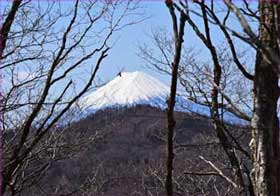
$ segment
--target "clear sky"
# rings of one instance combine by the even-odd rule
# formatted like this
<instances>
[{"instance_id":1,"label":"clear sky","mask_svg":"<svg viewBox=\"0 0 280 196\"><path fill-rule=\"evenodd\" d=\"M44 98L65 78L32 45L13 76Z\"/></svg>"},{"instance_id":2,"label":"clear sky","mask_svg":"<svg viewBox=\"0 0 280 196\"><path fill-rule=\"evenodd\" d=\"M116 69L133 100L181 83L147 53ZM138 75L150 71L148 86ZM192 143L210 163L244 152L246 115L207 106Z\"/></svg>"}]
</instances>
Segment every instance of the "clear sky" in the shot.
<instances>
[{"instance_id":1,"label":"clear sky","mask_svg":"<svg viewBox=\"0 0 280 196\"><path fill-rule=\"evenodd\" d=\"M145 66L145 62L137 55L138 51L138 45L142 43L150 43L149 35L153 29L158 27L167 29L171 27L171 23L168 11L163 1L150 1L148 2L144 2L146 16L149 18L140 23L126 28L121 31L119 40L110 53L108 57L104 62L101 69L100 68L99 76L105 80L111 79L113 77L124 67L124 71L132 71L141 70L154 75L154 76L158 77L166 82L168 81L168 77L164 77L164 76L150 69Z\"/></svg>"}]
</instances>

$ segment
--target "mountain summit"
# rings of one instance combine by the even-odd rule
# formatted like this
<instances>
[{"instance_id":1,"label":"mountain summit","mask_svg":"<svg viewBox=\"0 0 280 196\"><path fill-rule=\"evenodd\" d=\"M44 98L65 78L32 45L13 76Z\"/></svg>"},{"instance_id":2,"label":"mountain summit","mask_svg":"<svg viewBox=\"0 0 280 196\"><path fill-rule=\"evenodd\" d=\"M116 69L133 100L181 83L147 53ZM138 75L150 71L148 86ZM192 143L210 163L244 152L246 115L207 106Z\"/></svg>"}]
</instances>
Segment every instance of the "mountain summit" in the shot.
<instances>
[{"instance_id":1,"label":"mountain summit","mask_svg":"<svg viewBox=\"0 0 280 196\"><path fill-rule=\"evenodd\" d=\"M145 104L153 106L162 108L166 108L166 101L169 94L169 90L168 86L151 76L142 72L136 71L134 72L124 72L118 75L112 80L92 93L85 97L84 104L89 108L95 110L110 107L126 106L130 106L140 104Z\"/></svg>"}]
</instances>

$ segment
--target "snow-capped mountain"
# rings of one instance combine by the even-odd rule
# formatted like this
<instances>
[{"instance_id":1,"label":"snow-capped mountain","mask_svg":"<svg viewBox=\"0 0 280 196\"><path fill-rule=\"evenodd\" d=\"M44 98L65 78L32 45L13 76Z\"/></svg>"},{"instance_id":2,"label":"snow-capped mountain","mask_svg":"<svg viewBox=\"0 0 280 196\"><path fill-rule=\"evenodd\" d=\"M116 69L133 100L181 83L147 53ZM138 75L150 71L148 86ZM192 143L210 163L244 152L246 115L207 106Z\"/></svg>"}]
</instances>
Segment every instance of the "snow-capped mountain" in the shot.
<instances>
[{"instance_id":1,"label":"snow-capped mountain","mask_svg":"<svg viewBox=\"0 0 280 196\"><path fill-rule=\"evenodd\" d=\"M85 97L84 102L85 106L91 109L96 110L109 107L130 106L138 104L146 104L157 107L164 108L166 107L166 101L169 94L169 90L168 86L151 76L142 72L137 71L133 72L126 72L122 73L117 76L112 80L92 93Z\"/></svg>"},{"instance_id":2,"label":"snow-capped mountain","mask_svg":"<svg viewBox=\"0 0 280 196\"><path fill-rule=\"evenodd\" d=\"M99 88L87 96L82 100L82 104L85 109L86 113L102 109L109 108L113 108L125 106L132 106L140 104L150 105L156 107L163 109L167 108L167 101L169 94L169 87L155 78L145 73L138 71L133 72L125 72L120 74L110 81L105 85ZM177 95L176 101L176 105L175 110L180 111L190 112L194 112L201 115L210 116L210 112L208 107L196 104L187 99L183 96ZM229 122L238 123L244 123L239 118L228 112L224 112L224 119Z\"/></svg>"}]
</instances>

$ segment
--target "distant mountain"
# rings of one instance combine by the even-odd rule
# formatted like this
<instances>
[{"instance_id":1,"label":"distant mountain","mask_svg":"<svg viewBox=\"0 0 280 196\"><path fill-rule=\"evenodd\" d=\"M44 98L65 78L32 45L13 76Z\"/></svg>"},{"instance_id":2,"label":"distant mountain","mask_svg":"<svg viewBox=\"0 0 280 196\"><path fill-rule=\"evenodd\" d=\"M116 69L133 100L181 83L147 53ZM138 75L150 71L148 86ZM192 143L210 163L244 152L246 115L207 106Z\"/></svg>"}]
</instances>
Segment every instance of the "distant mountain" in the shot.
<instances>
[{"instance_id":1,"label":"distant mountain","mask_svg":"<svg viewBox=\"0 0 280 196\"><path fill-rule=\"evenodd\" d=\"M95 110L102 109L110 107L127 106L131 106L141 104L143 104L161 108L166 108L166 102L169 92L169 87L158 80L147 74L142 72L137 71L135 72L126 72L122 73L106 84L87 96L84 100L84 104L85 106Z\"/></svg>"},{"instance_id":2,"label":"distant mountain","mask_svg":"<svg viewBox=\"0 0 280 196\"><path fill-rule=\"evenodd\" d=\"M145 73L138 71L133 72L127 72L121 73L114 78L105 85L99 88L87 96L82 100L82 105L84 106L86 113L105 109L110 108L129 107L139 105L147 105L158 108L163 109L167 109L167 101L169 94L169 87L157 79ZM176 111L193 112L206 116L210 116L210 112L208 107L197 104L183 97L184 96L177 95L176 102ZM229 122L238 123L243 122L237 117L227 112L224 115L224 119Z\"/></svg>"}]
</instances>

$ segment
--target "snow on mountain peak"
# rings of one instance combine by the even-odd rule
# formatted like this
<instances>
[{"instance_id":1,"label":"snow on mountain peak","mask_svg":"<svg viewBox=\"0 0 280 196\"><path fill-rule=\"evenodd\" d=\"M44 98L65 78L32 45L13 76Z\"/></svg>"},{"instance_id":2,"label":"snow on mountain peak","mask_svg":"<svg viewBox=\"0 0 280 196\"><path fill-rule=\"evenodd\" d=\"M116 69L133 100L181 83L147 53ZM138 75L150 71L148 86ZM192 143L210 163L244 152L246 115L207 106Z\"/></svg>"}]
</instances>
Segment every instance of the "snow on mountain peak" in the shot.
<instances>
[{"instance_id":1,"label":"snow on mountain peak","mask_svg":"<svg viewBox=\"0 0 280 196\"><path fill-rule=\"evenodd\" d=\"M133 106L139 104L144 104L163 109L167 107L167 103L166 102L169 95L169 87L161 82L155 78L145 73L138 71L133 72L126 72L120 73L113 79L106 84L90 94L84 98L81 102L86 112L97 111L97 110L112 107ZM207 106L200 105L192 102L180 95L177 95L176 100L176 110L199 114L210 117L210 112ZM241 119L228 112L224 112L224 118L227 122L238 123L244 123Z\"/></svg>"},{"instance_id":2,"label":"snow on mountain peak","mask_svg":"<svg viewBox=\"0 0 280 196\"><path fill-rule=\"evenodd\" d=\"M169 93L169 89L168 86L151 76L145 73L138 71L133 72L125 72L121 73L112 80L105 85L99 88L95 91L84 98L84 102L85 106L91 109L97 110L102 108L118 106L127 106L139 104L148 104L152 106L166 107L166 100Z\"/></svg>"}]
</instances>

